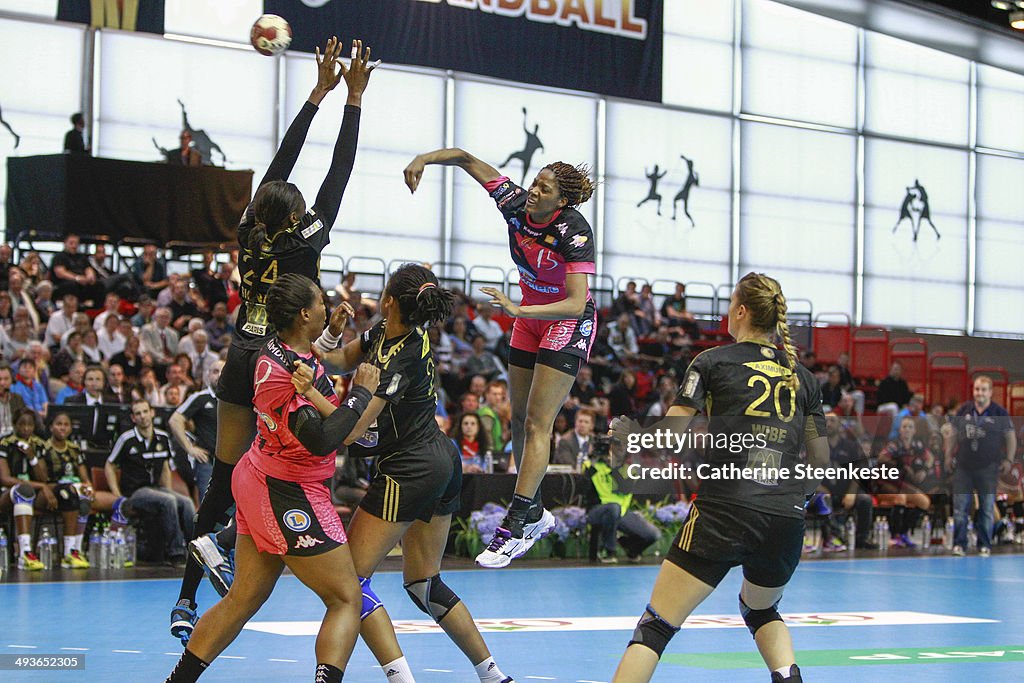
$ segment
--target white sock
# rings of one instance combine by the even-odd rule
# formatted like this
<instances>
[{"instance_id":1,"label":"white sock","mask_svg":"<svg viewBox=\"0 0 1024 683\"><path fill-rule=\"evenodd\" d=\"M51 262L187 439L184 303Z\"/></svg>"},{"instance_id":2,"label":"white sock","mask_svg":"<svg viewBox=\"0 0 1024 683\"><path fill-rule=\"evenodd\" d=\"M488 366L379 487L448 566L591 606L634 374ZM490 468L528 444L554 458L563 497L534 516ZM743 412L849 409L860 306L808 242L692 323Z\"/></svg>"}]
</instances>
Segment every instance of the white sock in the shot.
<instances>
[{"instance_id":1,"label":"white sock","mask_svg":"<svg viewBox=\"0 0 1024 683\"><path fill-rule=\"evenodd\" d=\"M404 656L381 666L384 672L388 683L416 683L405 657Z\"/></svg>"},{"instance_id":2,"label":"white sock","mask_svg":"<svg viewBox=\"0 0 1024 683\"><path fill-rule=\"evenodd\" d=\"M777 669L773 672L780 674L784 678L790 677L791 665L788 665Z\"/></svg>"},{"instance_id":3,"label":"white sock","mask_svg":"<svg viewBox=\"0 0 1024 683\"><path fill-rule=\"evenodd\" d=\"M78 533L71 536L72 544L72 550L75 550L81 552L83 543L84 533Z\"/></svg>"},{"instance_id":4,"label":"white sock","mask_svg":"<svg viewBox=\"0 0 1024 683\"><path fill-rule=\"evenodd\" d=\"M74 537L65 533L63 540L64 552L64 556L68 556L74 549Z\"/></svg>"},{"instance_id":5,"label":"white sock","mask_svg":"<svg viewBox=\"0 0 1024 683\"><path fill-rule=\"evenodd\" d=\"M31 541L31 534L18 534L19 551L22 555L27 552L32 552Z\"/></svg>"},{"instance_id":6,"label":"white sock","mask_svg":"<svg viewBox=\"0 0 1024 683\"><path fill-rule=\"evenodd\" d=\"M481 683L500 683L507 678L502 672L492 657L488 658L474 667Z\"/></svg>"}]
</instances>

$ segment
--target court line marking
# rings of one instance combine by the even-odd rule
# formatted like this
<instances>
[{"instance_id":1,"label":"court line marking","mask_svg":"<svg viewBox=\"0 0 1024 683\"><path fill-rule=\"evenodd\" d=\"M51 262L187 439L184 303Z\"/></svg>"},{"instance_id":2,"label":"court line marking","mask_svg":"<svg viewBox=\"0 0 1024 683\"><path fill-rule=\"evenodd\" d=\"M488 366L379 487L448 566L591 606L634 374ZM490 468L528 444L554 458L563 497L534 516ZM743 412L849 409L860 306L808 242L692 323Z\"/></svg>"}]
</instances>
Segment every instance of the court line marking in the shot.
<instances>
[{"instance_id":1,"label":"court line marking","mask_svg":"<svg viewBox=\"0 0 1024 683\"><path fill-rule=\"evenodd\" d=\"M1013 583L1017 584L1024 583L1024 579L1004 577L994 577L954 575L927 574L903 572L830 568L815 568L805 567L804 571L815 573L833 573L878 576L894 576L924 579L937 579L963 581L968 579L972 581L984 581L1000 583Z\"/></svg>"},{"instance_id":2,"label":"court line marking","mask_svg":"<svg viewBox=\"0 0 1024 683\"><path fill-rule=\"evenodd\" d=\"M296 663L298 662L298 660L288 659L273 658L269 658L267 661L277 662Z\"/></svg>"},{"instance_id":3,"label":"court line marking","mask_svg":"<svg viewBox=\"0 0 1024 683\"><path fill-rule=\"evenodd\" d=\"M6 647L12 648L33 649L37 649L38 646L32 645L25 645L11 644Z\"/></svg>"},{"instance_id":4,"label":"court line marking","mask_svg":"<svg viewBox=\"0 0 1024 683\"><path fill-rule=\"evenodd\" d=\"M126 650L114 649L116 650L112 650L112 652L117 653L124 653L141 654L142 652L143 651L131 650Z\"/></svg>"},{"instance_id":5,"label":"court line marking","mask_svg":"<svg viewBox=\"0 0 1024 683\"><path fill-rule=\"evenodd\" d=\"M243 660L247 658L243 656L241 656L240 656L219 655L217 659L224 659Z\"/></svg>"},{"instance_id":6,"label":"court line marking","mask_svg":"<svg viewBox=\"0 0 1024 683\"><path fill-rule=\"evenodd\" d=\"M436 669L428 668L423 670L426 672L451 673L453 673L453 670L448 670Z\"/></svg>"},{"instance_id":7,"label":"court line marking","mask_svg":"<svg viewBox=\"0 0 1024 683\"><path fill-rule=\"evenodd\" d=\"M62 647L61 650L72 651L89 651L90 648L67 647Z\"/></svg>"}]
</instances>

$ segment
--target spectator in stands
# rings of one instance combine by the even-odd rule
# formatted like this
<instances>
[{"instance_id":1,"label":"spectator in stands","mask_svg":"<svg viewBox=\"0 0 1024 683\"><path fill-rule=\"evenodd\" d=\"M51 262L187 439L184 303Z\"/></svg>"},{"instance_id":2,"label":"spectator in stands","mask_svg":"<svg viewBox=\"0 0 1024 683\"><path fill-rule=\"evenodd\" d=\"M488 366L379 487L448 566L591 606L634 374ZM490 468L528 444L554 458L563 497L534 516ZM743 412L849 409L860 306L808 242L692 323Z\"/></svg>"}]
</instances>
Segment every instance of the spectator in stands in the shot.
<instances>
[{"instance_id":1,"label":"spectator in stands","mask_svg":"<svg viewBox=\"0 0 1024 683\"><path fill-rule=\"evenodd\" d=\"M873 501L863 482L844 478L823 480L822 485L830 495L832 509L838 512L855 515L856 534L855 538L846 538L844 543L863 549L877 549L878 545L870 541L873 510ZM856 467L867 466L869 462L863 453L858 441L845 430L839 417L831 412L826 414L826 429L830 450L830 461L833 466L842 467L852 464Z\"/></svg>"},{"instance_id":2,"label":"spectator in stands","mask_svg":"<svg viewBox=\"0 0 1024 683\"><path fill-rule=\"evenodd\" d=\"M975 378L973 386L973 401L962 406L955 419L956 439L950 439L945 456L946 471L953 471L953 497L955 526L953 555L963 556L967 550L967 532L968 514L976 491L978 499L978 520L977 529L979 553L983 556L990 555L994 520L995 492L999 473L1008 471L1015 461L1017 444L1015 430L1006 410L992 400L992 381L990 377L982 375Z\"/></svg>"},{"instance_id":3,"label":"spectator in stands","mask_svg":"<svg viewBox=\"0 0 1024 683\"><path fill-rule=\"evenodd\" d=\"M106 317L101 328L98 332L98 348L104 359L109 360L124 350L126 342L126 338L119 330L121 318L115 314Z\"/></svg>"},{"instance_id":4,"label":"spectator in stands","mask_svg":"<svg viewBox=\"0 0 1024 683\"><path fill-rule=\"evenodd\" d=\"M0 327L2 327L6 330L9 330L13 320L13 308L11 299L9 293L5 290L0 290Z\"/></svg>"},{"instance_id":5,"label":"spectator in stands","mask_svg":"<svg viewBox=\"0 0 1024 683\"><path fill-rule=\"evenodd\" d=\"M103 354L99 347L98 336L96 332L91 327L86 329L82 337L82 350L88 362L98 364L103 363L105 359Z\"/></svg>"},{"instance_id":6,"label":"spectator in stands","mask_svg":"<svg viewBox=\"0 0 1024 683\"><path fill-rule=\"evenodd\" d=\"M73 405L81 405L92 406L107 402L105 393L106 377L103 368L98 365L92 365L85 369L84 376L84 391L68 397L65 403Z\"/></svg>"},{"instance_id":7,"label":"spectator in stands","mask_svg":"<svg viewBox=\"0 0 1024 683\"><path fill-rule=\"evenodd\" d=\"M23 309L27 311L31 322L31 329L34 331L39 328L41 320L39 314L32 297L30 291L25 288L25 274L20 268L14 267L9 270L8 288L8 292L11 298L12 305L15 315L19 311Z\"/></svg>"},{"instance_id":8,"label":"spectator in stands","mask_svg":"<svg viewBox=\"0 0 1024 683\"><path fill-rule=\"evenodd\" d=\"M561 410L556 416L553 424L552 435L551 452L554 453L557 449L558 445L562 439L569 435L571 431L569 424L569 417L565 410Z\"/></svg>"},{"instance_id":9,"label":"spectator in stands","mask_svg":"<svg viewBox=\"0 0 1024 683\"><path fill-rule=\"evenodd\" d=\"M876 411L880 414L888 414L894 416L909 402L913 395L907 383L902 377L902 364L894 361L891 365L889 375L879 383L876 395L878 406Z\"/></svg>"},{"instance_id":10,"label":"spectator in stands","mask_svg":"<svg viewBox=\"0 0 1024 683\"><path fill-rule=\"evenodd\" d=\"M816 353L812 350L805 350L801 357L801 364L821 379L820 376L825 370L823 366L817 361Z\"/></svg>"},{"instance_id":11,"label":"spectator in stands","mask_svg":"<svg viewBox=\"0 0 1024 683\"><path fill-rule=\"evenodd\" d=\"M481 417L484 433L488 435L492 441L491 449L496 453L503 452L505 444L511 439L511 418L512 410L508 394L508 384L506 380L498 379L487 384L484 395L485 402L479 406L475 412Z\"/></svg>"},{"instance_id":12,"label":"spectator in stands","mask_svg":"<svg viewBox=\"0 0 1024 683\"><path fill-rule=\"evenodd\" d=\"M234 326L228 321L228 311L226 302L217 302L212 305L211 312L211 319L205 323L205 331L207 332L210 348L217 353L229 345L231 336L234 330Z\"/></svg>"},{"instance_id":13,"label":"spectator in stands","mask_svg":"<svg viewBox=\"0 0 1024 683\"><path fill-rule=\"evenodd\" d=\"M637 289L636 281L628 281L625 290L623 290L613 303L612 310L612 315L619 316L624 313L629 315L628 320L632 321L632 317L635 311L639 308L640 298Z\"/></svg>"},{"instance_id":14,"label":"spectator in stands","mask_svg":"<svg viewBox=\"0 0 1024 683\"><path fill-rule=\"evenodd\" d=\"M157 245L153 244L146 244L143 248L143 255L133 264L132 273L136 282L149 297L155 298L168 283L167 274L163 259L159 257Z\"/></svg>"},{"instance_id":15,"label":"spectator in stands","mask_svg":"<svg viewBox=\"0 0 1024 683\"><path fill-rule=\"evenodd\" d=\"M616 563L617 543L621 543L630 561L638 563L644 550L660 539L660 530L636 512L629 509L633 500L626 481L626 464L615 460L605 449L593 449L592 455L583 462L583 472L591 486L587 496L588 505L587 520L600 537L599 560L605 563Z\"/></svg>"},{"instance_id":16,"label":"spectator in stands","mask_svg":"<svg viewBox=\"0 0 1024 683\"><path fill-rule=\"evenodd\" d=\"M180 332L185 329L192 318L199 315L199 310L189 290L188 283L184 278L179 278L170 285L170 299L168 306L171 311L173 328Z\"/></svg>"},{"instance_id":17,"label":"spectator in stands","mask_svg":"<svg viewBox=\"0 0 1024 683\"><path fill-rule=\"evenodd\" d=\"M575 381L570 389L569 398L566 403L566 407L571 410L590 405L597 394L597 389L593 381L593 372L591 368L588 364L582 364Z\"/></svg>"},{"instance_id":18,"label":"spectator in stands","mask_svg":"<svg viewBox=\"0 0 1024 683\"><path fill-rule=\"evenodd\" d=\"M451 433L452 439L460 451L462 458L462 469L464 473L483 473L484 455L489 451L493 451L489 433L480 416L474 413L463 413L457 419Z\"/></svg>"},{"instance_id":19,"label":"spectator in stands","mask_svg":"<svg viewBox=\"0 0 1024 683\"><path fill-rule=\"evenodd\" d=\"M452 319L451 325L450 338L452 343L453 351L452 361L456 368L461 369L465 364L468 359L473 353L473 349L468 330L468 320L463 316L457 316Z\"/></svg>"},{"instance_id":20,"label":"spectator in stands","mask_svg":"<svg viewBox=\"0 0 1024 683\"><path fill-rule=\"evenodd\" d=\"M102 285L98 281L97 273L89 264L88 256L80 251L80 239L77 234L69 233L64 237L64 250L54 255L51 264L51 277L54 283L56 296L61 296L67 292L75 294L82 303L90 302L97 303L102 300L104 294Z\"/></svg>"},{"instance_id":21,"label":"spectator in stands","mask_svg":"<svg viewBox=\"0 0 1024 683\"><path fill-rule=\"evenodd\" d=\"M46 484L47 478L45 468L39 458L45 446L43 440L35 434L37 418L31 409L22 409L14 415L14 432L0 440L0 486L4 491L4 495L0 496L0 513L13 515L18 544L17 565L18 569L33 571L43 570L44 565L32 551L32 520L34 512L53 511L57 510L57 500Z\"/></svg>"},{"instance_id":22,"label":"spectator in stands","mask_svg":"<svg viewBox=\"0 0 1024 683\"><path fill-rule=\"evenodd\" d=\"M685 284L677 282L675 285L675 290L673 294L665 298L660 309L662 321L670 328L681 326L682 322L688 319L692 320L693 316L687 310L686 303Z\"/></svg>"},{"instance_id":23,"label":"spectator in stands","mask_svg":"<svg viewBox=\"0 0 1024 683\"><path fill-rule=\"evenodd\" d=\"M137 303L137 309L135 314L131 317L130 321L133 327L137 330L152 322L156 307L155 302L146 295L142 295Z\"/></svg>"},{"instance_id":24,"label":"spectator in stands","mask_svg":"<svg viewBox=\"0 0 1024 683\"><path fill-rule=\"evenodd\" d=\"M34 286L34 296L33 303L39 316L39 326L42 327L48 323L50 317L55 309L55 306L52 298L53 290L53 286L47 279ZM29 283L26 278L26 285Z\"/></svg>"},{"instance_id":25,"label":"spectator in stands","mask_svg":"<svg viewBox=\"0 0 1024 683\"><path fill-rule=\"evenodd\" d=\"M104 328L105 322L108 317L112 317L116 319L120 319L120 311L121 297L115 292L108 292L104 298L104 307L102 311L96 315L92 322L94 328L99 334Z\"/></svg>"},{"instance_id":26,"label":"spectator in stands","mask_svg":"<svg viewBox=\"0 0 1024 683\"><path fill-rule=\"evenodd\" d=\"M843 392L841 384L841 369L834 365L829 368L827 382L821 387L822 401L826 411L831 410L839 405Z\"/></svg>"},{"instance_id":27,"label":"spectator in stands","mask_svg":"<svg viewBox=\"0 0 1024 683\"><path fill-rule=\"evenodd\" d=\"M11 390L21 397L27 407L33 410L41 417L45 416L49 401L47 391L38 380L36 363L31 357L23 359L19 365L15 383Z\"/></svg>"},{"instance_id":28,"label":"spectator in stands","mask_svg":"<svg viewBox=\"0 0 1024 683\"><path fill-rule=\"evenodd\" d=\"M165 407L163 395L155 372L152 367L146 367L141 370L138 381L133 387L132 391L134 399L147 401L153 407Z\"/></svg>"},{"instance_id":29,"label":"spectator in stands","mask_svg":"<svg viewBox=\"0 0 1024 683\"><path fill-rule=\"evenodd\" d=\"M204 389L193 394L185 401L180 404L170 418L169 423L170 431L185 450L191 462L200 501L205 495L212 475L217 433L217 400L214 391L225 363L219 359L208 365L203 379Z\"/></svg>"},{"instance_id":30,"label":"spectator in stands","mask_svg":"<svg viewBox=\"0 0 1024 683\"><path fill-rule=\"evenodd\" d=\"M608 343L620 361L624 362L635 358L639 352L637 338L632 326L631 313L624 313L619 314L615 325L609 331Z\"/></svg>"},{"instance_id":31,"label":"spectator in stands","mask_svg":"<svg viewBox=\"0 0 1024 683\"><path fill-rule=\"evenodd\" d=\"M12 369L6 365L0 365L0 438L14 432L14 418L25 406L24 399L18 394L11 391L14 379Z\"/></svg>"},{"instance_id":32,"label":"spectator in stands","mask_svg":"<svg viewBox=\"0 0 1024 683\"><path fill-rule=\"evenodd\" d=\"M29 344L32 340L31 330L29 321L25 319L19 319L17 315L12 327L12 332L4 339L2 347L2 353L4 360L11 362L17 362L27 354Z\"/></svg>"},{"instance_id":33,"label":"spectator in stands","mask_svg":"<svg viewBox=\"0 0 1024 683\"><path fill-rule=\"evenodd\" d=\"M72 330L68 337L68 342L66 346L58 351L53 357L50 366L51 372L51 376L56 379L66 383L66 377L73 364L77 362L86 363L87 357L82 348L82 337L79 332Z\"/></svg>"},{"instance_id":34,"label":"spectator in stands","mask_svg":"<svg viewBox=\"0 0 1024 683\"><path fill-rule=\"evenodd\" d=\"M173 363L166 368L166 377L167 381L161 388L161 393L163 397L164 405L170 406L176 406L182 401L191 393L193 386L191 377L178 363ZM175 388L178 392L178 403L172 403L168 397L168 392L171 388Z\"/></svg>"},{"instance_id":35,"label":"spectator in stands","mask_svg":"<svg viewBox=\"0 0 1024 683\"><path fill-rule=\"evenodd\" d=\"M107 385L104 391L103 398L103 403L120 404L126 404L130 402L131 398L131 394L130 387L127 383L125 373L123 367L115 363L111 363L107 371Z\"/></svg>"},{"instance_id":36,"label":"spectator in stands","mask_svg":"<svg viewBox=\"0 0 1024 683\"><path fill-rule=\"evenodd\" d=\"M472 339L473 354L466 360L465 367L466 374L480 375L489 381L495 379L507 379L507 371L496 355L487 349L487 341L482 335L478 335Z\"/></svg>"},{"instance_id":37,"label":"spectator in stands","mask_svg":"<svg viewBox=\"0 0 1024 683\"><path fill-rule=\"evenodd\" d=\"M483 400L487 385L486 379L480 375L472 375L470 378L468 390L482 400Z\"/></svg>"},{"instance_id":38,"label":"spectator in stands","mask_svg":"<svg viewBox=\"0 0 1024 683\"><path fill-rule=\"evenodd\" d=\"M652 288L650 284L644 284L641 288L637 310L634 311L635 322L635 326L640 336L645 336L650 334L658 327L660 323L657 310L654 304Z\"/></svg>"},{"instance_id":39,"label":"spectator in stands","mask_svg":"<svg viewBox=\"0 0 1024 683\"><path fill-rule=\"evenodd\" d=\"M459 398L459 408L462 413L471 412L476 413L480 407L480 397L471 392L466 392Z\"/></svg>"},{"instance_id":40,"label":"spectator in stands","mask_svg":"<svg viewBox=\"0 0 1024 683\"><path fill-rule=\"evenodd\" d=\"M57 393L54 403L57 405L63 405L71 398L82 394L85 389L84 382L84 378L87 367L86 363L79 361L71 363L64 378L65 386Z\"/></svg>"},{"instance_id":41,"label":"spectator in stands","mask_svg":"<svg viewBox=\"0 0 1024 683\"><path fill-rule=\"evenodd\" d=\"M60 343L60 348L64 348L68 345L68 341L72 332L77 332L81 340L84 340L86 331L91 330L91 321L87 313L79 311L72 317L72 327L62 335Z\"/></svg>"},{"instance_id":42,"label":"spectator in stands","mask_svg":"<svg viewBox=\"0 0 1024 683\"><path fill-rule=\"evenodd\" d=\"M0 243L0 288L8 288L9 274L12 268L11 260L13 253L11 246L5 243Z\"/></svg>"},{"instance_id":43,"label":"spectator in stands","mask_svg":"<svg viewBox=\"0 0 1024 683\"><path fill-rule=\"evenodd\" d=\"M206 302L207 306L211 308L218 303L227 303L228 293L224 283L218 276L218 267L214 260L214 252L206 249L203 253L203 267L191 271L191 278L199 294Z\"/></svg>"},{"instance_id":44,"label":"spectator in stands","mask_svg":"<svg viewBox=\"0 0 1024 683\"><path fill-rule=\"evenodd\" d=\"M74 317L78 311L78 297L72 293L66 293L62 298L62 304L59 310L50 315L46 329L46 343L52 347L59 347L66 333L73 329Z\"/></svg>"},{"instance_id":45,"label":"spectator in stands","mask_svg":"<svg viewBox=\"0 0 1024 683\"><path fill-rule=\"evenodd\" d=\"M590 408L581 408L576 413L573 430L560 439L557 447L552 456L552 464L567 465L576 468L584 460L590 456L595 424L595 414Z\"/></svg>"},{"instance_id":46,"label":"spectator in stands","mask_svg":"<svg viewBox=\"0 0 1024 683\"><path fill-rule=\"evenodd\" d=\"M83 132L86 126L85 118L81 112L76 112L70 116L72 127L65 135L63 146L64 153L90 155L92 150L86 145Z\"/></svg>"},{"instance_id":47,"label":"spectator in stands","mask_svg":"<svg viewBox=\"0 0 1024 683\"><path fill-rule=\"evenodd\" d=\"M43 282L49 282L48 278L49 272L38 253L34 251L28 251L19 266L26 274L26 285L30 288L36 288Z\"/></svg>"},{"instance_id":48,"label":"spectator in stands","mask_svg":"<svg viewBox=\"0 0 1024 683\"><path fill-rule=\"evenodd\" d=\"M201 318L196 317L191 319L187 328L187 331L181 334L179 340L178 355L183 354L190 355L195 350L191 336L193 332L204 328L204 323Z\"/></svg>"},{"instance_id":49,"label":"spectator in stands","mask_svg":"<svg viewBox=\"0 0 1024 683\"><path fill-rule=\"evenodd\" d=\"M49 368L50 352L39 340L34 340L29 343L27 356L22 360L30 359L35 363L36 371L36 376L48 398L56 394L50 385L51 375ZM20 362L14 368L16 381L20 370Z\"/></svg>"},{"instance_id":50,"label":"spectator in stands","mask_svg":"<svg viewBox=\"0 0 1024 683\"><path fill-rule=\"evenodd\" d=\"M896 415L888 437L890 441L897 439L900 434L902 418L910 417L917 427L918 436L925 442L928 436L927 427L927 419L924 414L923 410L924 406L924 396L920 394L913 394L907 405L900 410ZM918 421L923 424L917 425Z\"/></svg>"},{"instance_id":51,"label":"spectator in stands","mask_svg":"<svg viewBox=\"0 0 1024 683\"><path fill-rule=\"evenodd\" d=\"M169 307L172 297L173 290L175 283L186 280L181 274L176 272L170 272L167 277L168 285L158 293L155 299L157 307Z\"/></svg>"},{"instance_id":52,"label":"spectator in stands","mask_svg":"<svg viewBox=\"0 0 1024 683\"><path fill-rule=\"evenodd\" d=\"M915 416L904 416L898 422L897 436L886 445L879 454L878 463L882 465L891 463L899 469L899 482L886 483L882 489L903 495L905 502L894 506L890 514L890 531L896 547L914 547L909 534L915 527L919 517L930 509L931 501L923 490L932 490L938 481L938 472L934 457L925 444L917 435Z\"/></svg>"},{"instance_id":53,"label":"spectator in stands","mask_svg":"<svg viewBox=\"0 0 1024 683\"><path fill-rule=\"evenodd\" d=\"M193 350L188 356L192 364L192 377L198 383L202 382L207 370L219 361L219 356L211 351L208 346L208 336L204 329L196 329L190 336L192 342Z\"/></svg>"},{"instance_id":54,"label":"spectator in stands","mask_svg":"<svg viewBox=\"0 0 1024 683\"><path fill-rule=\"evenodd\" d=\"M616 415L623 415L633 417L638 414L638 398L635 393L637 385L634 373L628 369L624 369L621 374L619 380L608 395L611 414Z\"/></svg>"},{"instance_id":55,"label":"spectator in stands","mask_svg":"<svg viewBox=\"0 0 1024 683\"><path fill-rule=\"evenodd\" d=\"M170 460L172 451L169 434L153 428L153 408L144 400L137 400L131 406L134 428L122 433L115 443L105 465L108 484L114 496L126 495L133 514L156 517L166 543L166 554L173 565L183 567L185 560L185 538L192 538L195 509L191 499L173 490Z\"/></svg>"},{"instance_id":56,"label":"spectator in stands","mask_svg":"<svg viewBox=\"0 0 1024 683\"><path fill-rule=\"evenodd\" d=\"M428 336L437 372L443 376L449 374L452 368L452 347L451 342L447 335L440 326L436 325L427 328Z\"/></svg>"},{"instance_id":57,"label":"spectator in stands","mask_svg":"<svg viewBox=\"0 0 1024 683\"><path fill-rule=\"evenodd\" d=\"M494 349L502 337L504 333L499 323L493 319L493 307L487 302L481 302L476 306L477 316L473 321L473 326L478 335L483 336L486 341L487 348Z\"/></svg>"},{"instance_id":58,"label":"spectator in stands","mask_svg":"<svg viewBox=\"0 0 1024 683\"><path fill-rule=\"evenodd\" d=\"M120 365L124 371L125 375L131 380L137 379L144 367L153 367L154 363L152 357L141 353L140 346L141 342L138 336L134 335L126 339L124 350L110 358L110 363Z\"/></svg>"},{"instance_id":59,"label":"spectator in stands","mask_svg":"<svg viewBox=\"0 0 1024 683\"><path fill-rule=\"evenodd\" d=\"M153 322L142 327L139 333L142 351L151 355L158 366L166 366L172 363L174 357L178 351L178 335L171 326L172 314L170 308L157 308L153 316Z\"/></svg>"},{"instance_id":60,"label":"spectator in stands","mask_svg":"<svg viewBox=\"0 0 1024 683\"><path fill-rule=\"evenodd\" d=\"M196 384L193 378L193 363L188 354L179 352L175 357L173 364L180 368L183 379L183 384L188 385L190 392L195 390Z\"/></svg>"},{"instance_id":61,"label":"spectator in stands","mask_svg":"<svg viewBox=\"0 0 1024 683\"><path fill-rule=\"evenodd\" d=\"M653 403L646 413L647 417L662 417L666 415L669 408L673 405L679 391L679 387L676 381L672 376L665 375L659 378L657 392L658 396L658 400Z\"/></svg>"}]
</instances>

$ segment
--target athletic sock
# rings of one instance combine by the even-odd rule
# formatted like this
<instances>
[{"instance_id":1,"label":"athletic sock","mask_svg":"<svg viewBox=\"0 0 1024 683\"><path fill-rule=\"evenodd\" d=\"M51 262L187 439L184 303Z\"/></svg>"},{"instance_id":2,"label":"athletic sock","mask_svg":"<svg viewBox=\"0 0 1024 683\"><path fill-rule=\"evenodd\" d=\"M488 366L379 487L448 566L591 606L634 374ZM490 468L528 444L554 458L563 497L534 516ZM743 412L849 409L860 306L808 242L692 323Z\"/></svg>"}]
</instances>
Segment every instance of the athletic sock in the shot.
<instances>
[{"instance_id":1,"label":"athletic sock","mask_svg":"<svg viewBox=\"0 0 1024 683\"><path fill-rule=\"evenodd\" d=\"M69 556L74 549L74 539L72 535L65 534L63 539L64 553L64 557Z\"/></svg>"},{"instance_id":2,"label":"athletic sock","mask_svg":"<svg viewBox=\"0 0 1024 683\"><path fill-rule=\"evenodd\" d=\"M344 673L341 669L331 665L323 663L318 663L315 673L314 683L341 683Z\"/></svg>"},{"instance_id":3,"label":"athletic sock","mask_svg":"<svg viewBox=\"0 0 1024 683\"><path fill-rule=\"evenodd\" d=\"M203 661L186 648L174 669L164 683L194 683L199 678L209 665L209 663Z\"/></svg>"},{"instance_id":4,"label":"athletic sock","mask_svg":"<svg viewBox=\"0 0 1024 683\"><path fill-rule=\"evenodd\" d=\"M31 534L18 534L19 551L22 555L27 552L32 552L31 539Z\"/></svg>"},{"instance_id":5,"label":"athletic sock","mask_svg":"<svg viewBox=\"0 0 1024 683\"><path fill-rule=\"evenodd\" d=\"M415 683L415 680L408 664L404 656L381 666L384 672L388 683Z\"/></svg>"},{"instance_id":6,"label":"athletic sock","mask_svg":"<svg viewBox=\"0 0 1024 683\"><path fill-rule=\"evenodd\" d=\"M186 562L178 600L187 599L192 603L195 603L198 588L204 576L204 571L202 567L189 552L186 557Z\"/></svg>"},{"instance_id":7,"label":"athletic sock","mask_svg":"<svg viewBox=\"0 0 1024 683\"><path fill-rule=\"evenodd\" d=\"M235 548L237 536L237 528L233 522L233 521L216 533L217 542L224 551L229 551Z\"/></svg>"},{"instance_id":8,"label":"athletic sock","mask_svg":"<svg viewBox=\"0 0 1024 683\"><path fill-rule=\"evenodd\" d=\"M475 665L475 669L481 683L501 683L507 678L502 672L492 657L489 657L479 664Z\"/></svg>"}]
</instances>

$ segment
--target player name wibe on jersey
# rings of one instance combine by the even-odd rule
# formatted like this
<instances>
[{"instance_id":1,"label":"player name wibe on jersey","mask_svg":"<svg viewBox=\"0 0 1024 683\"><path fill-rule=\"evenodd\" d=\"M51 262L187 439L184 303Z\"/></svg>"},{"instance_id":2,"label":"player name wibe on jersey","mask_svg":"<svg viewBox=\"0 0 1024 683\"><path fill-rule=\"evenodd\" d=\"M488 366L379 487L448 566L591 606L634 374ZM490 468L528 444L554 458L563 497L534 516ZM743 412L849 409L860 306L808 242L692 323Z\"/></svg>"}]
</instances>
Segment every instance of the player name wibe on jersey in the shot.
<instances>
[{"instance_id":1,"label":"player name wibe on jersey","mask_svg":"<svg viewBox=\"0 0 1024 683\"><path fill-rule=\"evenodd\" d=\"M699 479L720 481L729 480L746 480L760 482L797 479L812 480L899 480L899 469L893 465L857 466L851 463L846 465L822 467L799 463L791 467L742 467L733 463L714 464L702 463L695 466L676 463L670 463L660 467L647 467L634 463L627 467L626 474L630 479L639 480Z\"/></svg>"}]
</instances>

